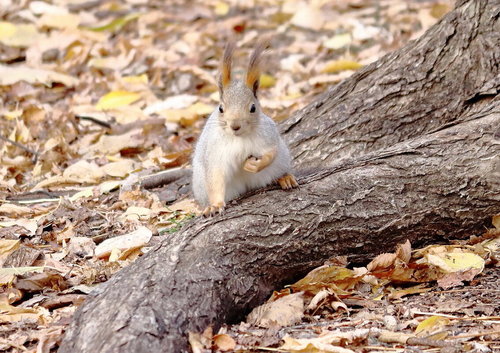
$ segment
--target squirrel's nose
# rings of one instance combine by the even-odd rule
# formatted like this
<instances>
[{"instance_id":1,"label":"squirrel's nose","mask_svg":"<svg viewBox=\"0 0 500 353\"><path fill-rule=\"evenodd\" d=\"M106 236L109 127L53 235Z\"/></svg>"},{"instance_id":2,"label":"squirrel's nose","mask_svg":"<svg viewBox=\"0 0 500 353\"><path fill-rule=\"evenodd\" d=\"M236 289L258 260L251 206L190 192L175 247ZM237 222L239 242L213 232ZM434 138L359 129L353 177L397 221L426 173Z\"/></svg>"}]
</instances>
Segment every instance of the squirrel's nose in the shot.
<instances>
[{"instance_id":1,"label":"squirrel's nose","mask_svg":"<svg viewBox=\"0 0 500 353\"><path fill-rule=\"evenodd\" d=\"M239 125L234 124L236 125L231 125L231 127L234 131L238 131L239 130L241 126Z\"/></svg>"}]
</instances>

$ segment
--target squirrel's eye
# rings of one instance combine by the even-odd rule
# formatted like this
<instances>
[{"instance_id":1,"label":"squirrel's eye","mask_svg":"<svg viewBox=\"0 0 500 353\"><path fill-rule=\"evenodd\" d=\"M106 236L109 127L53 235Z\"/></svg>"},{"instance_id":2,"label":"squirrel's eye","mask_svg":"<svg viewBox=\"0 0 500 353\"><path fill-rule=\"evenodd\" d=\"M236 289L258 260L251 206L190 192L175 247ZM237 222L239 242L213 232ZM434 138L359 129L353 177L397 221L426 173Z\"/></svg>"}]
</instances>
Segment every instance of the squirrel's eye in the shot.
<instances>
[{"instance_id":1,"label":"squirrel's eye","mask_svg":"<svg viewBox=\"0 0 500 353\"><path fill-rule=\"evenodd\" d=\"M224 111L222 105L219 105L219 109L218 107L220 113L223 113Z\"/></svg>"},{"instance_id":2,"label":"squirrel's eye","mask_svg":"<svg viewBox=\"0 0 500 353\"><path fill-rule=\"evenodd\" d=\"M257 110L256 109L255 104L252 104L250 108L250 112L253 113Z\"/></svg>"}]
</instances>

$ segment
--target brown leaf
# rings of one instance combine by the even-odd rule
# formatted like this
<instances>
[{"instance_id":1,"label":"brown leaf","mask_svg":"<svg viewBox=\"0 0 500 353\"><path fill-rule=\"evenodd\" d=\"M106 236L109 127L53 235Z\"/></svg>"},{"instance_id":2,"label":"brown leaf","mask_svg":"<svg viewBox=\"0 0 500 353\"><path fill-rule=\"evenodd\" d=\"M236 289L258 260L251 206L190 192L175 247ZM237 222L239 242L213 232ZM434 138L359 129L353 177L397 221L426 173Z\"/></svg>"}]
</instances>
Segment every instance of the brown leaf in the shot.
<instances>
[{"instance_id":1,"label":"brown leaf","mask_svg":"<svg viewBox=\"0 0 500 353\"><path fill-rule=\"evenodd\" d=\"M346 294L345 290L351 289L361 280L362 276L358 276L354 271L343 267L335 266L329 266L325 265L313 270L302 279L290 286L295 291L305 291L310 294L314 295L323 289L329 288L338 294Z\"/></svg>"},{"instance_id":2,"label":"brown leaf","mask_svg":"<svg viewBox=\"0 0 500 353\"><path fill-rule=\"evenodd\" d=\"M46 272L34 274L18 280L15 286L19 289L28 292L37 292L41 291L45 289L52 289L58 291L60 291L68 288L68 285L66 281L61 275L50 270L47 270Z\"/></svg>"},{"instance_id":3,"label":"brown leaf","mask_svg":"<svg viewBox=\"0 0 500 353\"><path fill-rule=\"evenodd\" d=\"M59 295L42 301L40 305L45 308L51 310L62 307L72 305L80 306L86 298L86 295L78 294L65 294L63 295Z\"/></svg>"},{"instance_id":4,"label":"brown leaf","mask_svg":"<svg viewBox=\"0 0 500 353\"><path fill-rule=\"evenodd\" d=\"M396 257L402 261L402 262L407 264L410 261L411 257L411 244L409 240L406 240L406 242L402 244L399 244L396 251Z\"/></svg>"},{"instance_id":5,"label":"brown leaf","mask_svg":"<svg viewBox=\"0 0 500 353\"><path fill-rule=\"evenodd\" d=\"M397 257L396 254L392 253L383 253L374 258L367 266L368 271L371 272L378 270L387 268L393 265Z\"/></svg>"},{"instance_id":6,"label":"brown leaf","mask_svg":"<svg viewBox=\"0 0 500 353\"><path fill-rule=\"evenodd\" d=\"M465 271L453 272L444 274L443 277L439 278L437 282L440 287L444 289L448 289L457 286L463 285L463 281L471 281L477 274L481 272L481 269L473 268Z\"/></svg>"},{"instance_id":7,"label":"brown leaf","mask_svg":"<svg viewBox=\"0 0 500 353\"><path fill-rule=\"evenodd\" d=\"M227 351L234 350L236 346L236 343L234 339L230 336L226 334L218 334L214 336L213 337L213 341L216 348L222 351Z\"/></svg>"},{"instance_id":8,"label":"brown leaf","mask_svg":"<svg viewBox=\"0 0 500 353\"><path fill-rule=\"evenodd\" d=\"M269 328L269 327L277 325L282 327L292 325L300 321L302 318L304 311L304 304L303 293L299 292L280 298L273 302L267 303L253 309L247 318L247 322L257 326Z\"/></svg>"}]
</instances>

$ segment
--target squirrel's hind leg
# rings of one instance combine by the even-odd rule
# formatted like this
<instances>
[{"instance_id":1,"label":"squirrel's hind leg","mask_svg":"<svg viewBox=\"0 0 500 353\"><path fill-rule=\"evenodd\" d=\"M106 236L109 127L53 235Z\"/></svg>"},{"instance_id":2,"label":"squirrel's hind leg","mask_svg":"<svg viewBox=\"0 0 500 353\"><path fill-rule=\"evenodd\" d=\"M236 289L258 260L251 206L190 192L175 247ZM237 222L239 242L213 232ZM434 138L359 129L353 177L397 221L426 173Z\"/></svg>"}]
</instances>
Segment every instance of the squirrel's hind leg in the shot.
<instances>
[{"instance_id":1,"label":"squirrel's hind leg","mask_svg":"<svg viewBox=\"0 0 500 353\"><path fill-rule=\"evenodd\" d=\"M294 176L291 174L287 174L277 180L282 189L287 190L285 189L297 188L299 185L296 180Z\"/></svg>"}]
</instances>

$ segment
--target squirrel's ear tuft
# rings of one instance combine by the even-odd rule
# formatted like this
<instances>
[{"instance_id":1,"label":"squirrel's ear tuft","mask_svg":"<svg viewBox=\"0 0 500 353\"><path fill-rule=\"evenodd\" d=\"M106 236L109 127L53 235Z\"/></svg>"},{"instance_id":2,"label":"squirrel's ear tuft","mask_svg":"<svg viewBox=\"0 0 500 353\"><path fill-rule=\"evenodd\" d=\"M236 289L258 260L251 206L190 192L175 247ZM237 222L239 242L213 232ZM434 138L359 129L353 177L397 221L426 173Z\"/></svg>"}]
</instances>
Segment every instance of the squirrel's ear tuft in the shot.
<instances>
[{"instance_id":1,"label":"squirrel's ear tuft","mask_svg":"<svg viewBox=\"0 0 500 353\"><path fill-rule=\"evenodd\" d=\"M219 87L221 98L224 89L228 87L231 81L231 74L232 60L233 54L235 47L234 41L229 41L226 45L224 51L223 57L220 68Z\"/></svg>"},{"instance_id":2,"label":"squirrel's ear tuft","mask_svg":"<svg viewBox=\"0 0 500 353\"><path fill-rule=\"evenodd\" d=\"M266 39L259 42L251 55L250 59L247 73L246 78L246 83L247 87L251 89L256 97L257 95L257 91L259 87L259 83L261 72L261 58L262 52L266 49L269 44L269 40Z\"/></svg>"}]
</instances>

